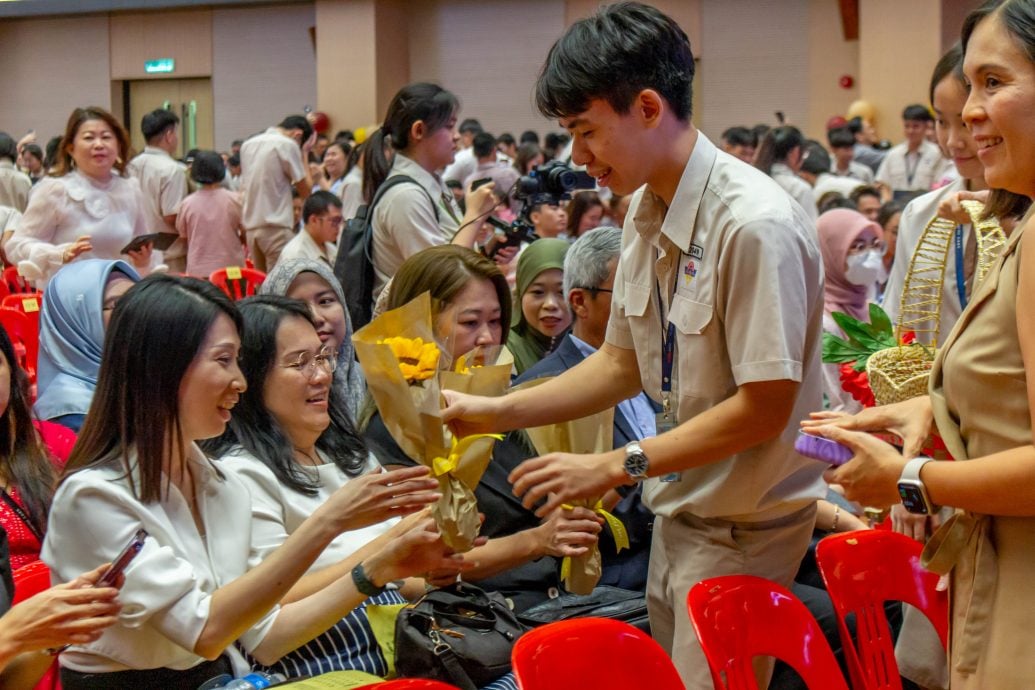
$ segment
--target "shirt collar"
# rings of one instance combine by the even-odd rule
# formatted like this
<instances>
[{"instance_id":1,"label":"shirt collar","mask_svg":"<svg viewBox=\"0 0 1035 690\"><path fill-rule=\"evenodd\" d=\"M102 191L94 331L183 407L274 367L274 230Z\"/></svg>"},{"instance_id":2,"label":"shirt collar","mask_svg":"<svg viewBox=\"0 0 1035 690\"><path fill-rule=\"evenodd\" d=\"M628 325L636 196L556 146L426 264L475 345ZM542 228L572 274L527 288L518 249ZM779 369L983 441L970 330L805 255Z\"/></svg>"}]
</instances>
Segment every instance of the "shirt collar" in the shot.
<instances>
[{"instance_id":1,"label":"shirt collar","mask_svg":"<svg viewBox=\"0 0 1035 690\"><path fill-rule=\"evenodd\" d=\"M172 157L169 153L162 149L158 147L150 146L145 146L143 153L148 154L155 155L164 156L171 159Z\"/></svg>"},{"instance_id":2,"label":"shirt collar","mask_svg":"<svg viewBox=\"0 0 1035 690\"><path fill-rule=\"evenodd\" d=\"M0 168L9 169L14 169L14 163L7 159L2 159L4 160L0 160Z\"/></svg>"},{"instance_id":3,"label":"shirt collar","mask_svg":"<svg viewBox=\"0 0 1035 690\"><path fill-rule=\"evenodd\" d=\"M391 172L396 173L404 174L412 178L427 190L432 199L438 199L444 192L443 186L439 177L427 171L413 160L400 153L396 153L394 159Z\"/></svg>"},{"instance_id":4,"label":"shirt collar","mask_svg":"<svg viewBox=\"0 0 1035 690\"><path fill-rule=\"evenodd\" d=\"M714 144L698 130L698 137L678 185L670 208L649 187L645 187L634 217L634 226L643 239L660 248L660 235L665 235L671 242L685 252L689 249L693 236L696 218L718 153Z\"/></svg>"}]
</instances>

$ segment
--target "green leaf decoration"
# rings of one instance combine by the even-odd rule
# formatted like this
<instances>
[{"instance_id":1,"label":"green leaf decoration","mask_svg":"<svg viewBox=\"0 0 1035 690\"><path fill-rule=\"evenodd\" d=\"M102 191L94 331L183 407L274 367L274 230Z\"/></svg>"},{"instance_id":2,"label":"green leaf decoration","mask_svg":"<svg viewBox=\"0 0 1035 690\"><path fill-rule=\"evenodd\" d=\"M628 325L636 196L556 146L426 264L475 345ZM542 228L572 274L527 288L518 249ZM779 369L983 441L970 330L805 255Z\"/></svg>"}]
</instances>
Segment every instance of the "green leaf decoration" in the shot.
<instances>
[{"instance_id":1,"label":"green leaf decoration","mask_svg":"<svg viewBox=\"0 0 1035 690\"><path fill-rule=\"evenodd\" d=\"M837 363L854 362L853 368L857 371L863 371L870 356L876 352L897 345L892 324L888 316L879 305L871 304L869 312L871 322L867 323L840 312L832 312L831 316L844 333L845 339L830 333L823 333L822 359L826 363Z\"/></svg>"},{"instance_id":2,"label":"green leaf decoration","mask_svg":"<svg viewBox=\"0 0 1035 690\"><path fill-rule=\"evenodd\" d=\"M891 345L895 345L894 327L886 312L876 303L869 304L870 323L875 335L886 336L887 340Z\"/></svg>"}]
</instances>

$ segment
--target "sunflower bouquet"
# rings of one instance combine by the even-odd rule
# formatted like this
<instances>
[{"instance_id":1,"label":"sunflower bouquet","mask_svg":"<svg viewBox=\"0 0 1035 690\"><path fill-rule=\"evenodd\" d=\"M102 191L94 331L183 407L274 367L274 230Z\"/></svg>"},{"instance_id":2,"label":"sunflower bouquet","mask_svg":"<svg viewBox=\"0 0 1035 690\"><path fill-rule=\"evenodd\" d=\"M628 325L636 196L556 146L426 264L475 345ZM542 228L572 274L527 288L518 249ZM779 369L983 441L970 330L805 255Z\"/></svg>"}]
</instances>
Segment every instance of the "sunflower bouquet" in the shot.
<instances>
[{"instance_id":1,"label":"sunflower bouquet","mask_svg":"<svg viewBox=\"0 0 1035 690\"><path fill-rule=\"evenodd\" d=\"M440 366L443 355L435 339L430 296L426 293L399 308L383 313L353 336L357 355L365 373L369 390L393 439L411 459L430 468L439 483L442 496L431 509L445 544L457 552L470 550L481 526L474 492L489 462L496 436L478 435L462 438L454 438L441 420L441 388L482 395L501 395L509 383L510 366L465 366L463 371L441 371Z\"/></svg>"},{"instance_id":2,"label":"sunflower bouquet","mask_svg":"<svg viewBox=\"0 0 1035 690\"><path fill-rule=\"evenodd\" d=\"M606 452L613 449L613 432L614 408L609 409L577 420L525 429L536 451L541 455L556 452L583 454ZM602 574L602 560L598 545L593 545L589 552L581 556L563 558L561 566L561 577L567 590L573 594L586 595L593 591ZM588 508L604 518L613 535L617 550L629 547L628 535L622 522L604 508L601 497L595 499L574 501L563 507L569 509L576 506ZM541 384L550 378L542 378L514 387L518 390Z\"/></svg>"}]
</instances>

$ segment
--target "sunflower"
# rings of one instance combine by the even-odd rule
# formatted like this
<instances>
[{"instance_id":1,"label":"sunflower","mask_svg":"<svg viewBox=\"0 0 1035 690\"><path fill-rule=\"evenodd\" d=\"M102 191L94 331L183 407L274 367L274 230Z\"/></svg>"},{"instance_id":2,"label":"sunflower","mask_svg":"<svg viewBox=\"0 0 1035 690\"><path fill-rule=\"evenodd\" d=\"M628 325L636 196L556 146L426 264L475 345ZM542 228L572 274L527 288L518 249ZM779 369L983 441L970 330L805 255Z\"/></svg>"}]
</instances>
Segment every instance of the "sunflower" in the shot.
<instances>
[{"instance_id":1,"label":"sunflower","mask_svg":"<svg viewBox=\"0 0 1035 690\"><path fill-rule=\"evenodd\" d=\"M402 375L410 383L427 380L436 374L440 352L435 342L426 342L419 338L391 337L377 342L389 346L398 361Z\"/></svg>"}]
</instances>

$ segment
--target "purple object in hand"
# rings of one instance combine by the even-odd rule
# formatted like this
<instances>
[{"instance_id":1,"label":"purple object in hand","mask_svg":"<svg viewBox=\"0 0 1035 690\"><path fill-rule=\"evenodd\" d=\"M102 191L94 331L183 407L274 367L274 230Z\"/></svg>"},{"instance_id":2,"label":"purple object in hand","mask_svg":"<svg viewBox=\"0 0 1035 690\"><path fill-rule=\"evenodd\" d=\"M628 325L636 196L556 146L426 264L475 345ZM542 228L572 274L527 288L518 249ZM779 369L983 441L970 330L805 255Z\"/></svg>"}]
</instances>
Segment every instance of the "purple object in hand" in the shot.
<instances>
[{"instance_id":1,"label":"purple object in hand","mask_svg":"<svg viewBox=\"0 0 1035 690\"><path fill-rule=\"evenodd\" d=\"M822 437L799 432L795 445L795 450L801 455L830 464L834 466L839 466L849 461L854 455L853 451L847 447L835 441Z\"/></svg>"}]
</instances>

